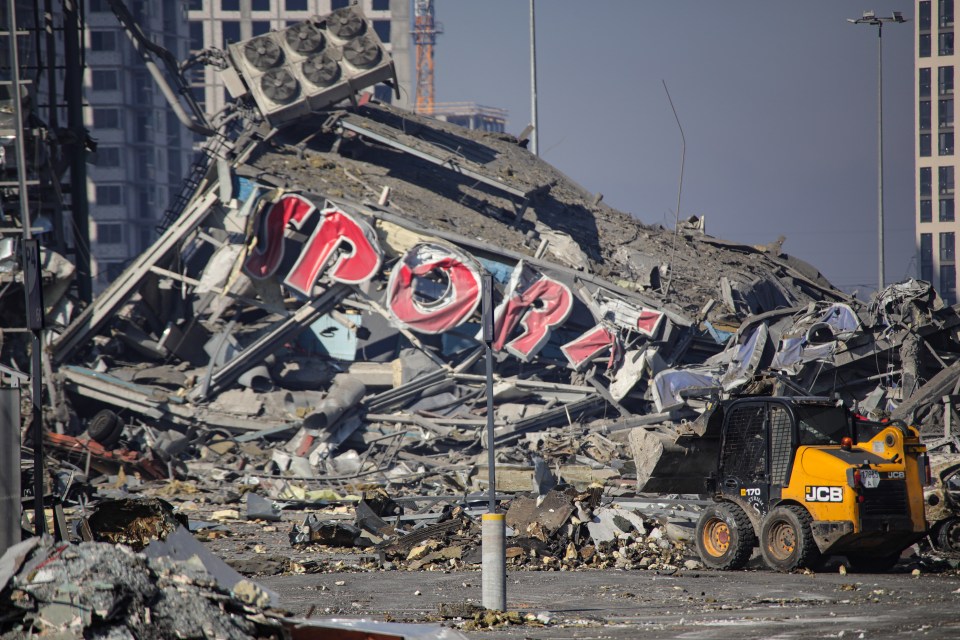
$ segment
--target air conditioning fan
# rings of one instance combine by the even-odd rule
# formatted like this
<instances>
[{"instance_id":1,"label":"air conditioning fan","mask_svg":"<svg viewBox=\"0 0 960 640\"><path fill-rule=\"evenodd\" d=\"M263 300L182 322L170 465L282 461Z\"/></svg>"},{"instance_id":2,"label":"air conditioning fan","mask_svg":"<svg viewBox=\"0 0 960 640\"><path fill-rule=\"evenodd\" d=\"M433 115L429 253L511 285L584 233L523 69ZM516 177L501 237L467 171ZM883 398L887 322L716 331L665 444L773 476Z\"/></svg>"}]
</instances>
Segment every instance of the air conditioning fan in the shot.
<instances>
[{"instance_id":1,"label":"air conditioning fan","mask_svg":"<svg viewBox=\"0 0 960 640\"><path fill-rule=\"evenodd\" d=\"M287 28L228 46L228 52L234 68L242 79L263 115L273 124L288 122L313 110L323 109L379 82L396 78L393 62L374 31L357 7L347 7L336 11L323 18L317 17Z\"/></svg>"}]
</instances>

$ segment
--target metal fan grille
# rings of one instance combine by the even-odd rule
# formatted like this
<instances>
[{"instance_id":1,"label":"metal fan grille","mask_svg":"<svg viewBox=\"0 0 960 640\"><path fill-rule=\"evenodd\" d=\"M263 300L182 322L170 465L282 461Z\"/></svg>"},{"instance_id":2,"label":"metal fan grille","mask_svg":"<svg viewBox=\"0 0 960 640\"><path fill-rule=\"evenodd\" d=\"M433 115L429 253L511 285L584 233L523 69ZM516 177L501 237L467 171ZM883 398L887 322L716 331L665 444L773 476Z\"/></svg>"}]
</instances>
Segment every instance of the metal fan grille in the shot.
<instances>
[{"instance_id":1,"label":"metal fan grille","mask_svg":"<svg viewBox=\"0 0 960 640\"><path fill-rule=\"evenodd\" d=\"M334 83L340 75L340 68L337 62L324 53L310 57L302 64L302 72L304 77L311 83L318 86L328 86Z\"/></svg>"},{"instance_id":2,"label":"metal fan grille","mask_svg":"<svg viewBox=\"0 0 960 640\"><path fill-rule=\"evenodd\" d=\"M339 38L346 39L353 38L360 34L364 31L365 24L362 18L355 12L352 9L346 8L334 12L327 18L327 22L329 31Z\"/></svg>"},{"instance_id":3,"label":"metal fan grille","mask_svg":"<svg viewBox=\"0 0 960 640\"><path fill-rule=\"evenodd\" d=\"M282 57L282 52L279 46L269 37L260 37L249 41L244 47L244 55L251 64L258 69L263 70L276 66L280 61Z\"/></svg>"},{"instance_id":4,"label":"metal fan grille","mask_svg":"<svg viewBox=\"0 0 960 640\"><path fill-rule=\"evenodd\" d=\"M261 87L264 94L271 100L278 103L288 103L298 94L298 82L287 70L283 69L270 70L261 77Z\"/></svg>"},{"instance_id":5,"label":"metal fan grille","mask_svg":"<svg viewBox=\"0 0 960 640\"><path fill-rule=\"evenodd\" d=\"M374 66L380 58L380 50L375 41L367 36L364 36L350 41L345 44L343 48L343 54L345 59L352 65L359 68L368 68Z\"/></svg>"},{"instance_id":6,"label":"metal fan grille","mask_svg":"<svg viewBox=\"0 0 960 640\"><path fill-rule=\"evenodd\" d=\"M284 34L287 44L295 51L305 54L316 51L322 47L324 43L324 39L322 33L309 22L305 22L293 26L286 30Z\"/></svg>"}]
</instances>

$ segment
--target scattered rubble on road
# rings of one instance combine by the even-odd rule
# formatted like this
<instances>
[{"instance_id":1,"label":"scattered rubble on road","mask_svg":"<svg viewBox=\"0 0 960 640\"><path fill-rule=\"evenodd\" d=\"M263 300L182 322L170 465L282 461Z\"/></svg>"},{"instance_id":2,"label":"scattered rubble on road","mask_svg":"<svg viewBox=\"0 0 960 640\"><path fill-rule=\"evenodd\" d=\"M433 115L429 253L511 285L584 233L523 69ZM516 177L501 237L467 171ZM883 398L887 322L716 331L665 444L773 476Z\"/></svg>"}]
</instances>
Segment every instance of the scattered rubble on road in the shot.
<instances>
[{"instance_id":1,"label":"scattered rubble on road","mask_svg":"<svg viewBox=\"0 0 960 640\"><path fill-rule=\"evenodd\" d=\"M697 216L666 230L615 210L537 157L513 136L461 129L365 97L348 105L259 114L251 100L239 100L222 115L158 240L82 311L66 291L72 272L57 253L43 254L48 349L43 352L47 389L44 486L56 503L53 512L61 537L69 537L59 513L79 524L80 548L33 541L4 566L0 630L69 629L138 634L162 619L200 625L217 610L220 637L278 636L287 623L258 611L272 599L202 548L253 524L277 544L249 543L262 560L232 558L246 573L324 571L331 566L299 557L313 546L361 555L366 569L449 570L479 565L479 491L494 490L510 527L508 566L523 570L642 569L667 573L700 568L686 549L697 500L636 498L637 488L674 495L702 493L696 446L716 399L737 395L832 395L871 419L903 419L921 425L928 447L960 452L953 425L960 386L960 306L946 307L928 283L912 280L891 285L867 302L837 290L812 266L783 252L784 237L760 248L713 238ZM494 436L489 443L478 308L483 274L494 280ZM0 378L24 382L29 354L21 340L0 341ZM487 446L497 450L497 487L487 487ZM4 305L2 327L13 326L22 308Z\"/></svg>"}]
</instances>

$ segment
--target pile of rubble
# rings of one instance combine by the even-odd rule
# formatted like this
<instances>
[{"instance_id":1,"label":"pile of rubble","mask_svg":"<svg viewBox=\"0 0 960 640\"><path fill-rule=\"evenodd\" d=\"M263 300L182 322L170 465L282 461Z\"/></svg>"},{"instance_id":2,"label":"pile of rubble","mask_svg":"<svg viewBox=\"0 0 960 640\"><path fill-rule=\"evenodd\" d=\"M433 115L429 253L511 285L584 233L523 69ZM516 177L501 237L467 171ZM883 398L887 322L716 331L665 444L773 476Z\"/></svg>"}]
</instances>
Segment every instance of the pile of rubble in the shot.
<instances>
[{"instance_id":1,"label":"pile of rubble","mask_svg":"<svg viewBox=\"0 0 960 640\"><path fill-rule=\"evenodd\" d=\"M691 474L689 485L671 485L665 471L677 468L665 453L690 451L681 440L703 435L705 411L718 398L739 394L831 395L871 418L898 417L920 423L931 447L958 448L951 427L960 371L959 308L946 307L929 284L912 280L885 288L868 304L835 289L813 267L783 252L784 237L759 248L708 236L703 218L692 218L667 231L615 210L525 149L525 139L465 129L364 98L344 108L328 105L263 113L262 95L242 95L213 121L221 123L184 186L182 205L166 213L160 238L87 307L75 315L58 260L47 261L46 444L62 464L47 484L60 487L103 473L154 479L233 478L273 499L311 501L328 492L346 496L368 485L406 487L419 494L465 493L486 488L485 447L497 451L499 491L527 490L534 472L529 456L540 455L580 492L597 482L616 494L636 487L699 493L701 473ZM494 371L493 442L486 442L487 407L479 309L486 280L492 282ZM14 339L1 345L6 376L26 369L27 349ZM363 33L362 17L352 16L350 32ZM389 60L378 57L377 70L389 73ZM552 550L552 558L573 555L566 548Z\"/></svg>"},{"instance_id":2,"label":"pile of rubble","mask_svg":"<svg viewBox=\"0 0 960 640\"><path fill-rule=\"evenodd\" d=\"M156 243L62 332L51 347L54 404L50 414L62 435L51 435L51 445L109 465L106 453L71 439L84 430L108 450L124 441L140 455L119 460L152 477L171 475L186 448L211 438L233 438L239 446L278 440L266 473L339 482L417 475L419 469L478 467L486 409L477 316L483 274L492 274L495 286L495 446L499 452L532 438L543 441L559 430L605 437L638 427L669 433L677 424L695 419L709 400L733 393L836 394L867 414L887 415L960 354L953 334L959 318L924 282L890 286L870 307L830 287L819 275L778 251L716 241L691 225L672 232L648 226L607 207L506 136L467 131L370 101L361 107L307 116L281 130L250 125L209 168L185 209ZM606 468L630 455L590 457L572 451L562 460ZM927 423L936 424L937 408L926 408ZM713 263L717 281L702 278Z\"/></svg>"},{"instance_id":3,"label":"pile of rubble","mask_svg":"<svg viewBox=\"0 0 960 640\"><path fill-rule=\"evenodd\" d=\"M569 487L563 490L551 490L538 497L516 496L505 505L507 529L506 557L508 568L531 570L573 570L587 568L647 569L671 572L679 569L700 567L686 543L691 539L693 512L688 516L691 520L659 520L642 515L638 510L616 505L600 505L601 488L582 493ZM381 492L371 492L358 502L353 523L312 513L291 530L290 539L294 546L319 545L362 548L377 555L366 565L370 568L417 570L441 570L478 569L481 562L480 509L471 509L469 505L446 505L440 510L431 509L412 522L402 518L404 509ZM261 517L266 512L259 510L254 515Z\"/></svg>"}]
</instances>

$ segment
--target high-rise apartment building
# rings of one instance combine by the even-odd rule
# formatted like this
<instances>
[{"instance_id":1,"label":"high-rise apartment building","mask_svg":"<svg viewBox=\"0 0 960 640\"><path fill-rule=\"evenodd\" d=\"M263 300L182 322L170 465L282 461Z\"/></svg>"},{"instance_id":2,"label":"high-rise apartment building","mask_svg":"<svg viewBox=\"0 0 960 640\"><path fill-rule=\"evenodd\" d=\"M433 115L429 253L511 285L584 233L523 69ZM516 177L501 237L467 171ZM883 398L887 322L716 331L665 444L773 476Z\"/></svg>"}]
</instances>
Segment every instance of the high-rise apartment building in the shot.
<instances>
[{"instance_id":1,"label":"high-rise apartment building","mask_svg":"<svg viewBox=\"0 0 960 640\"><path fill-rule=\"evenodd\" d=\"M88 0L85 31L87 67L84 80L84 94L89 105L86 109L86 125L98 147L88 172L91 225L92 270L96 288L101 288L155 240L155 228L168 204L175 197L193 155L193 136L176 117L105 0ZM126 4L147 36L182 60L187 55L189 38L186 0L153 1L137 0Z\"/></svg>"},{"instance_id":2,"label":"high-rise apartment building","mask_svg":"<svg viewBox=\"0 0 960 640\"><path fill-rule=\"evenodd\" d=\"M919 0L917 4L915 65L916 73L915 92L917 138L916 143L916 227L920 278L931 282L947 303L957 303L956 237L960 229L956 219L956 204L955 177L960 166L955 147L954 116L954 83L958 62L954 41L954 0Z\"/></svg>"},{"instance_id":3,"label":"high-rise apartment building","mask_svg":"<svg viewBox=\"0 0 960 640\"><path fill-rule=\"evenodd\" d=\"M224 51L229 43L244 40L303 21L314 16L323 15L351 4L352 0L188 0L189 18L190 51L195 53L210 46ZM388 87L381 85L374 87L377 97L405 107L409 99L406 88L410 86L410 47L409 0L358 0L359 6L394 59L399 81L403 89L400 100L392 100ZM215 67L197 67L190 77L194 98L210 114L215 114L231 99L223 84L221 75Z\"/></svg>"}]
</instances>

